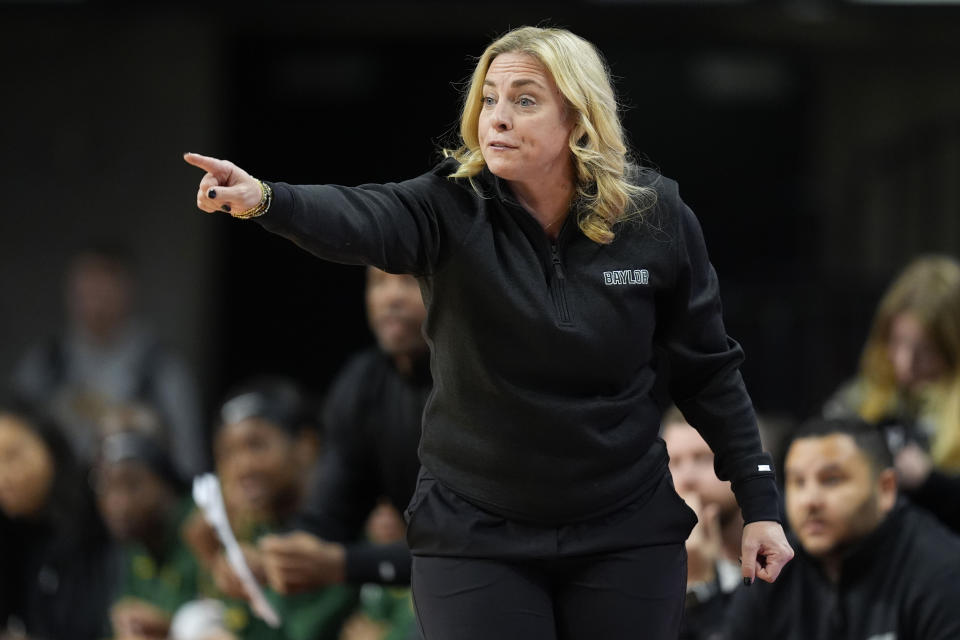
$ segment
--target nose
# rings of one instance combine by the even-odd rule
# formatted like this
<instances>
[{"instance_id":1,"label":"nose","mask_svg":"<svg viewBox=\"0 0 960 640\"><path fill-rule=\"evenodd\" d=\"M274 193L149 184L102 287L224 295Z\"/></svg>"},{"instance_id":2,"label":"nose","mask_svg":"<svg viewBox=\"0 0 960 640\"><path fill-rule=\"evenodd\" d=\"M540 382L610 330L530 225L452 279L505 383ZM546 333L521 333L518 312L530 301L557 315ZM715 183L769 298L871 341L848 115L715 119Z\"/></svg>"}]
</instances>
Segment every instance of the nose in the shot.
<instances>
[{"instance_id":1,"label":"nose","mask_svg":"<svg viewBox=\"0 0 960 640\"><path fill-rule=\"evenodd\" d=\"M907 385L913 382L916 376L917 360L916 350L902 345L896 347L892 350L891 359L895 375L900 384Z\"/></svg>"},{"instance_id":2,"label":"nose","mask_svg":"<svg viewBox=\"0 0 960 640\"><path fill-rule=\"evenodd\" d=\"M698 489L698 484L692 474L681 471L677 471L674 475L674 481L677 489L681 494L691 492L696 492Z\"/></svg>"},{"instance_id":3,"label":"nose","mask_svg":"<svg viewBox=\"0 0 960 640\"><path fill-rule=\"evenodd\" d=\"M807 487L791 489L800 495L795 496L797 501L802 507L805 514L817 514L823 507L822 494L814 485L816 483L807 483Z\"/></svg>"},{"instance_id":4,"label":"nose","mask_svg":"<svg viewBox=\"0 0 960 640\"><path fill-rule=\"evenodd\" d=\"M679 493L694 492L698 489L698 484L695 474L691 472L689 464L683 460L671 460L669 468L674 484L675 488Z\"/></svg>"},{"instance_id":5,"label":"nose","mask_svg":"<svg viewBox=\"0 0 960 640\"><path fill-rule=\"evenodd\" d=\"M405 298L404 283L398 279L392 279L387 283L385 283L381 291L381 302L384 309L394 309L405 306Z\"/></svg>"},{"instance_id":6,"label":"nose","mask_svg":"<svg viewBox=\"0 0 960 640\"><path fill-rule=\"evenodd\" d=\"M512 129L512 121L509 109L509 105L505 99L497 102L493 112L492 124L496 130L501 131Z\"/></svg>"},{"instance_id":7,"label":"nose","mask_svg":"<svg viewBox=\"0 0 960 640\"><path fill-rule=\"evenodd\" d=\"M259 457L256 452L250 451L246 449L242 449L232 453L230 457L223 463L223 475L234 480L251 473L257 473L259 466Z\"/></svg>"},{"instance_id":8,"label":"nose","mask_svg":"<svg viewBox=\"0 0 960 640\"><path fill-rule=\"evenodd\" d=\"M108 511L121 517L125 517L131 511L131 507L135 504L135 499L129 491L119 490L110 491L105 500Z\"/></svg>"}]
</instances>

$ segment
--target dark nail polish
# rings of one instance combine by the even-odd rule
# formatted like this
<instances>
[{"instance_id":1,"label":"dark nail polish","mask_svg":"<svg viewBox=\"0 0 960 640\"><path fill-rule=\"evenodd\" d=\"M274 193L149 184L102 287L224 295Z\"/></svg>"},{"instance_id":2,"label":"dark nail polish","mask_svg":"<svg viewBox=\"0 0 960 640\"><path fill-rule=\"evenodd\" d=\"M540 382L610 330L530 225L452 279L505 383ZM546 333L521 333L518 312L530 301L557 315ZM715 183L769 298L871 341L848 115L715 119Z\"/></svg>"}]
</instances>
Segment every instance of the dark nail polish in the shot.
<instances>
[{"instance_id":1,"label":"dark nail polish","mask_svg":"<svg viewBox=\"0 0 960 640\"><path fill-rule=\"evenodd\" d=\"M750 578L746 577L744 577L743 580L744 585L748 587L752 585L752 581Z\"/></svg>"},{"instance_id":2,"label":"dark nail polish","mask_svg":"<svg viewBox=\"0 0 960 640\"><path fill-rule=\"evenodd\" d=\"M207 194L209 198L214 199L215 199L217 194L215 189L210 189Z\"/></svg>"},{"instance_id":3,"label":"dark nail polish","mask_svg":"<svg viewBox=\"0 0 960 640\"><path fill-rule=\"evenodd\" d=\"M229 205L225 204L226 205L222 205L221 209L224 211L229 213L231 211L231 207Z\"/></svg>"}]
</instances>

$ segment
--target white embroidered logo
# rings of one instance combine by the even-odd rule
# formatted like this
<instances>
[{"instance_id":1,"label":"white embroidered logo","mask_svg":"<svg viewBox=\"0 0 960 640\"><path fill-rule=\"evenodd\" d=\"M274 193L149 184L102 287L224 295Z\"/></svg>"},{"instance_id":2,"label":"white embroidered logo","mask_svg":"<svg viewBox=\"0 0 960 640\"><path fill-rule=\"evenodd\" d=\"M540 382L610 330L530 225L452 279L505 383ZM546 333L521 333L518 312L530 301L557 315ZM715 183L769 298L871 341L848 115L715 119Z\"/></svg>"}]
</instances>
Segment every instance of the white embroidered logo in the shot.
<instances>
[{"instance_id":1,"label":"white embroidered logo","mask_svg":"<svg viewBox=\"0 0 960 640\"><path fill-rule=\"evenodd\" d=\"M760 464L762 465L758 465L758 472L762 472L766 471L767 472L771 471L771 466L766 464Z\"/></svg>"},{"instance_id":2,"label":"white embroidered logo","mask_svg":"<svg viewBox=\"0 0 960 640\"><path fill-rule=\"evenodd\" d=\"M607 271L603 272L604 284L609 286L616 285L649 285L649 272L645 269L637 269L635 270L625 270Z\"/></svg>"}]
</instances>

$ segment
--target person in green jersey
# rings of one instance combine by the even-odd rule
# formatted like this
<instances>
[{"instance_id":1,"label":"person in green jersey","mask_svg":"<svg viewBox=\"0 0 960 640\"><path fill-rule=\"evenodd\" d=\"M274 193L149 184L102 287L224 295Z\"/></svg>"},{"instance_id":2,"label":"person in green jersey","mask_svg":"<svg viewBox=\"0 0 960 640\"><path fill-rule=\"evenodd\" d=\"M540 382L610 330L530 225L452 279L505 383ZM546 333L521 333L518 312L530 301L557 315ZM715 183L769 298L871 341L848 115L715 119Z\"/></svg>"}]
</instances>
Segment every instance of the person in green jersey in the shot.
<instances>
[{"instance_id":1,"label":"person in green jersey","mask_svg":"<svg viewBox=\"0 0 960 640\"><path fill-rule=\"evenodd\" d=\"M101 515L112 537L119 545L119 585L110 613L115 638L167 638L171 616L179 606L196 596L199 565L181 536L181 527L192 506L163 446L156 438L138 432L119 432L105 438L101 444L99 460L93 474L93 482Z\"/></svg>"},{"instance_id":2,"label":"person in green jersey","mask_svg":"<svg viewBox=\"0 0 960 640\"><path fill-rule=\"evenodd\" d=\"M265 378L248 383L228 396L221 408L214 435L214 457L231 523L238 540L247 551L247 559L255 576L265 586L266 581L259 555L251 552L258 539L266 534L285 531L300 507L308 477L319 452L319 430L315 411L297 386L287 379ZM357 603L357 589L344 586L333 586L293 595L283 595L264 587L267 598L280 615L281 627L274 629L254 615L246 601L246 594L208 528L196 520L191 525L191 541L208 572L201 585L203 595L221 598L227 605L225 618L230 631L243 640L336 640L343 623Z\"/></svg>"}]
</instances>

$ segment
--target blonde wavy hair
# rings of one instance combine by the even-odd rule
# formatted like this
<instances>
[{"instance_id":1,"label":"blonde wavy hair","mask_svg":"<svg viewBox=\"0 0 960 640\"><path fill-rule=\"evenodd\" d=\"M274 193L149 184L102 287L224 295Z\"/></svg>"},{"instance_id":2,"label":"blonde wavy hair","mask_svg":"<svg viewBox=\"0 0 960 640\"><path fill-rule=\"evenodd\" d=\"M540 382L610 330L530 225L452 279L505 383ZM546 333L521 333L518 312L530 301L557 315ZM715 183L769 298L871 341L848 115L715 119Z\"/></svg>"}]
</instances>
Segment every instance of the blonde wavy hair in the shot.
<instances>
[{"instance_id":1,"label":"blonde wavy hair","mask_svg":"<svg viewBox=\"0 0 960 640\"><path fill-rule=\"evenodd\" d=\"M930 255L915 259L892 283L879 303L870 333L864 347L860 365L860 377L864 384L863 397L858 413L865 419L875 421L891 414L900 403L926 402L927 414L936 426L930 453L936 466L960 472L960 263L948 256ZM947 372L925 389L923 398L911 398L897 385L888 345L891 327L896 317L907 312L917 319L947 365Z\"/></svg>"},{"instance_id":2,"label":"blonde wavy hair","mask_svg":"<svg viewBox=\"0 0 960 640\"><path fill-rule=\"evenodd\" d=\"M448 177L472 179L485 168L478 137L478 120L482 108L483 86L489 66L496 56L507 53L523 53L536 58L552 76L576 121L568 142L574 161L576 188L575 201L578 225L587 237L599 244L609 244L615 238L614 225L629 219L639 217L656 203L656 192L653 188L634 185L630 180L631 167L609 71L600 53L591 43L564 29L523 27L508 32L488 46L478 61L465 94L460 123L460 147L443 150L444 155L458 159L460 167Z\"/></svg>"}]
</instances>

